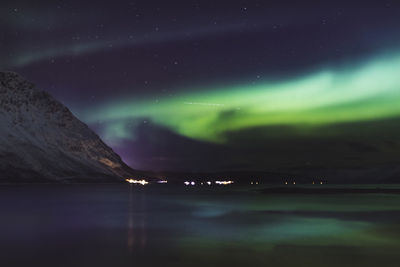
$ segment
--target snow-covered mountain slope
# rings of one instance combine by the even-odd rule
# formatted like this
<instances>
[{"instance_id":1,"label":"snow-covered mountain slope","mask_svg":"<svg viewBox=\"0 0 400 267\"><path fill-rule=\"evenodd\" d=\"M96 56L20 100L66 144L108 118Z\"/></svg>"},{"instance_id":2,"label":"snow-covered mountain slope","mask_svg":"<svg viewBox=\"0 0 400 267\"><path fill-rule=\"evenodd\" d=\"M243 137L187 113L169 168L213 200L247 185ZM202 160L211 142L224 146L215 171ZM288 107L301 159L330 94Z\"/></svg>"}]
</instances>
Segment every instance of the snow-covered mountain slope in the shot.
<instances>
[{"instance_id":1,"label":"snow-covered mountain slope","mask_svg":"<svg viewBox=\"0 0 400 267\"><path fill-rule=\"evenodd\" d=\"M11 72L0 72L0 182L69 181L100 181L126 178L134 175L134 171L126 165L116 153L109 147L86 125L80 121L62 104L45 92L35 89L34 85L15 73Z\"/></svg>"}]
</instances>

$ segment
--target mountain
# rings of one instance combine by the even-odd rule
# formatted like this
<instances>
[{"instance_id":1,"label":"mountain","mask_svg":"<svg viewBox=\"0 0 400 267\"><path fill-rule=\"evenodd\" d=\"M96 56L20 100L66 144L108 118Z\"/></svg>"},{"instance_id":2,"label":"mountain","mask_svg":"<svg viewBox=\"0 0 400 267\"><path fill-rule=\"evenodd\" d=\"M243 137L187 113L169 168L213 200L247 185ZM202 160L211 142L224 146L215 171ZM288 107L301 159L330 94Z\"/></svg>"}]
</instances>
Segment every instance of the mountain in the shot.
<instances>
[{"instance_id":1,"label":"mountain","mask_svg":"<svg viewBox=\"0 0 400 267\"><path fill-rule=\"evenodd\" d=\"M101 140L89 127L79 120L62 104L56 100L46 92L35 89L34 85L16 73L10 72L0 72L0 182L36 182L111 181L117 181L135 174L134 170L127 166L116 153Z\"/></svg>"}]
</instances>

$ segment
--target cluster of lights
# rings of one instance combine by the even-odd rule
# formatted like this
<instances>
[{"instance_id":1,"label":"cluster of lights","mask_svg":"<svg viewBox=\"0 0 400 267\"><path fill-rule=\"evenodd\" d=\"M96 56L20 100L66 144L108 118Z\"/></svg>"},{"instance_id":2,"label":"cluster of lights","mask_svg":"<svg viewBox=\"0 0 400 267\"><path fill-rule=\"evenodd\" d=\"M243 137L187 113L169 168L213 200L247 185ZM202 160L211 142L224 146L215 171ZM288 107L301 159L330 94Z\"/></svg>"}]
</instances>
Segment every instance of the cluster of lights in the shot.
<instances>
[{"instance_id":1,"label":"cluster of lights","mask_svg":"<svg viewBox=\"0 0 400 267\"><path fill-rule=\"evenodd\" d=\"M139 180L133 179L126 179L126 183L127 182L131 184L137 184L146 185L150 183L144 179ZM234 183L234 181L230 180L219 180L215 181L215 184L220 185L229 185ZM193 181L186 181L183 183L187 186L192 185L190 186L195 186L197 182ZM157 181L158 184L167 184L168 182L166 179ZM210 186L212 185L212 182L210 181L206 181L208 182L200 182L200 185L202 185L206 184ZM288 182L289 181L284 181L285 186L286 185L291 184L296 185L296 181ZM255 181L251 181L251 185L256 184L254 185L258 185L260 183L258 181L254 182ZM322 180L318 182L312 181L312 184L323 184Z\"/></svg>"},{"instance_id":2,"label":"cluster of lights","mask_svg":"<svg viewBox=\"0 0 400 267\"><path fill-rule=\"evenodd\" d=\"M147 181L143 179L141 180L130 179L126 179L127 182L131 184L136 184L147 185L148 183Z\"/></svg>"},{"instance_id":3,"label":"cluster of lights","mask_svg":"<svg viewBox=\"0 0 400 267\"><path fill-rule=\"evenodd\" d=\"M234 182L230 180L228 181L215 181L216 184L221 185L227 185L235 183Z\"/></svg>"},{"instance_id":4,"label":"cluster of lights","mask_svg":"<svg viewBox=\"0 0 400 267\"><path fill-rule=\"evenodd\" d=\"M284 184L287 185L290 183L287 181L285 181ZM291 182L291 183L295 185L297 183L295 181ZM312 183L313 185L316 184L317 184L314 180ZM321 181L318 183L322 185L324 183Z\"/></svg>"},{"instance_id":5,"label":"cluster of lights","mask_svg":"<svg viewBox=\"0 0 400 267\"><path fill-rule=\"evenodd\" d=\"M222 185L226 185L233 184L234 182L230 180L228 181L215 181L215 184ZM192 185L190 186L195 186L196 184L196 182L192 181L186 181L183 183L187 186ZM212 182L210 181L206 181L208 182L201 182L200 185L202 185L206 184L210 186L212 185Z\"/></svg>"},{"instance_id":6,"label":"cluster of lights","mask_svg":"<svg viewBox=\"0 0 400 267\"><path fill-rule=\"evenodd\" d=\"M320 180L319 184L323 184L322 180L321 182ZM316 184L313 180L312 184Z\"/></svg>"}]
</instances>

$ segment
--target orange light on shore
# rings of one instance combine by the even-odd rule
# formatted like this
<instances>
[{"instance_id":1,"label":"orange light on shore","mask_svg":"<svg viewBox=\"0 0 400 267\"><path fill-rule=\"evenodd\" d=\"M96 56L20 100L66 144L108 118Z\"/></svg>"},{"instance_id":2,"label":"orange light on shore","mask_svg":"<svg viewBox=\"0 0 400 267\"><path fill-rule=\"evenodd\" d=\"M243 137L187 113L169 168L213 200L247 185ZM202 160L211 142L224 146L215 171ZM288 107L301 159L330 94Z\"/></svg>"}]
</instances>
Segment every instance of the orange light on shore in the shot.
<instances>
[{"instance_id":1,"label":"orange light on shore","mask_svg":"<svg viewBox=\"0 0 400 267\"><path fill-rule=\"evenodd\" d=\"M223 185L228 185L234 183L233 181L215 181L216 184Z\"/></svg>"},{"instance_id":2,"label":"orange light on shore","mask_svg":"<svg viewBox=\"0 0 400 267\"><path fill-rule=\"evenodd\" d=\"M131 184L138 184L145 185L149 183L145 180L144 179L140 180L130 179L126 179L127 182Z\"/></svg>"}]
</instances>

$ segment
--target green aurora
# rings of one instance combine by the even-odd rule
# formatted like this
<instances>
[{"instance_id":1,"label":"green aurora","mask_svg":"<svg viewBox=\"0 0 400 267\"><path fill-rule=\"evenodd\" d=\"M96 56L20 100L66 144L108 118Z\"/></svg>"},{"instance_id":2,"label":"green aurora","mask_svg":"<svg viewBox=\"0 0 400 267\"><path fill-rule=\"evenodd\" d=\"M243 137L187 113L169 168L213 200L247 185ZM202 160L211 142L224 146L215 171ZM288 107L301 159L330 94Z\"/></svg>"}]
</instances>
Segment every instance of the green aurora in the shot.
<instances>
[{"instance_id":1,"label":"green aurora","mask_svg":"<svg viewBox=\"0 0 400 267\"><path fill-rule=\"evenodd\" d=\"M167 97L159 98L151 97L144 99L123 99L101 105L85 114L85 120L90 123L101 121L106 125L104 136L107 140L115 140L121 138L131 138L133 134L126 126L127 122L148 120L154 123L165 127L181 135L198 140L219 143L225 143L225 133L245 129L268 126L288 126L300 133L310 134L320 127L333 124L358 122L397 117L400 113L400 53L391 52L357 64L348 64L339 68L322 68L304 75L291 79L272 82L265 81L252 84L228 86L223 88L218 88L211 86L190 90Z\"/></svg>"}]
</instances>

